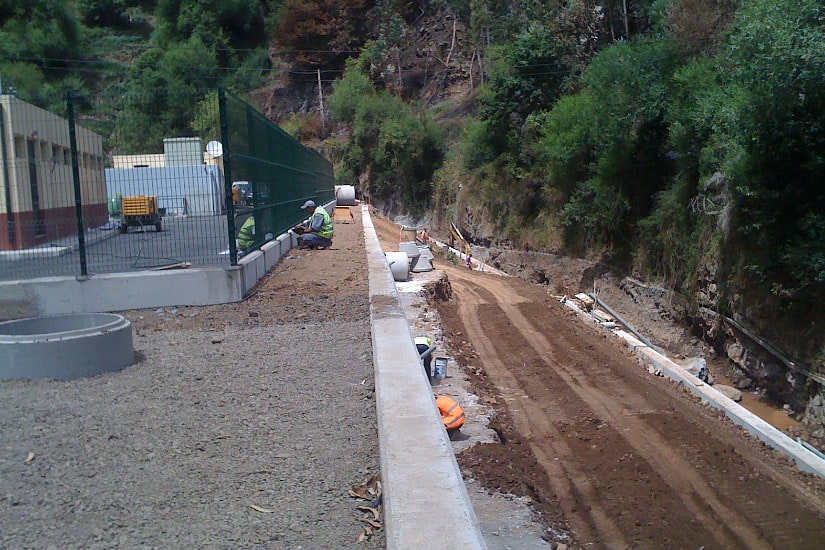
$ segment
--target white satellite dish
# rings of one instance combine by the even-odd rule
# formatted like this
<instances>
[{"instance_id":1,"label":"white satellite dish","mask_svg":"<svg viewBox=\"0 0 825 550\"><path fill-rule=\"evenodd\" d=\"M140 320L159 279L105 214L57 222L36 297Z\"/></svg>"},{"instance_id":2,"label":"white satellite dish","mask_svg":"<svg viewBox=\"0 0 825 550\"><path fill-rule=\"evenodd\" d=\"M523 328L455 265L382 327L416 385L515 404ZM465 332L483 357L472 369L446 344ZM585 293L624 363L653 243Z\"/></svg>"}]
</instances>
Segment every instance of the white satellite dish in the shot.
<instances>
[{"instance_id":1,"label":"white satellite dish","mask_svg":"<svg viewBox=\"0 0 825 550\"><path fill-rule=\"evenodd\" d=\"M218 141L210 141L206 146L206 150L209 155L213 158L217 158L221 156L223 152L222 144Z\"/></svg>"}]
</instances>

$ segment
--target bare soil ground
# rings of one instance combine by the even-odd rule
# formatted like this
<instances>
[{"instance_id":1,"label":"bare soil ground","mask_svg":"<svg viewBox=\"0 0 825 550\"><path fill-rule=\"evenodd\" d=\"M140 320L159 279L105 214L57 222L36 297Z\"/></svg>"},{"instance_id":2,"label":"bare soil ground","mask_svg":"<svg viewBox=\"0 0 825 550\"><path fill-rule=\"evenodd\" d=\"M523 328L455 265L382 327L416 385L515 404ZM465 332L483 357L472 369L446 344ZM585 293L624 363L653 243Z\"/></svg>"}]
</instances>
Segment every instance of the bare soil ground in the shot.
<instances>
[{"instance_id":1,"label":"bare soil ground","mask_svg":"<svg viewBox=\"0 0 825 550\"><path fill-rule=\"evenodd\" d=\"M549 295L547 290L514 277L504 278L459 267L437 256L436 268L445 270L452 287L452 297L436 303L451 353L474 380L477 394L497 411L493 422L500 442L475 445L457 457L464 470L492 490L530 496L548 528L548 537L575 547L620 548L809 548L821 546L825 512L825 482L800 472L784 457L750 437L716 411L700 404L689 392L660 377L649 374L615 337L584 323ZM378 215L373 220L383 244L398 243L399 227Z\"/></svg>"},{"instance_id":2,"label":"bare soil ground","mask_svg":"<svg viewBox=\"0 0 825 550\"><path fill-rule=\"evenodd\" d=\"M122 371L80 381L4 381L0 387L0 546L12 548L210 547L239 548L377 548L385 545L381 530L357 543L366 526L347 490L377 472L378 455L375 429L366 266L361 223L336 224L335 244L329 251L293 251L242 304L124 312L133 322L138 363ZM582 323L540 288L516 278L500 278L458 267L437 256L436 267L446 272L452 287L436 304L451 353L474 382L479 399L496 410L492 422L500 441L473 445L458 455L466 476L494 491L529 496L553 540L584 548L821 548L825 511L825 483L806 475L672 383L647 374L617 340ZM372 218L382 242L398 244L399 227L379 216Z\"/></svg>"},{"instance_id":3,"label":"bare soil ground","mask_svg":"<svg viewBox=\"0 0 825 550\"><path fill-rule=\"evenodd\" d=\"M292 251L242 303L203 307L163 308L122 312L132 322L137 363L121 371L73 381L37 380L0 380L0 548L384 548L384 534L363 521L374 516L356 507L368 502L352 498L348 492L378 473L378 443L376 430L365 247L361 223L337 224L333 248L322 251Z\"/></svg>"}]
</instances>

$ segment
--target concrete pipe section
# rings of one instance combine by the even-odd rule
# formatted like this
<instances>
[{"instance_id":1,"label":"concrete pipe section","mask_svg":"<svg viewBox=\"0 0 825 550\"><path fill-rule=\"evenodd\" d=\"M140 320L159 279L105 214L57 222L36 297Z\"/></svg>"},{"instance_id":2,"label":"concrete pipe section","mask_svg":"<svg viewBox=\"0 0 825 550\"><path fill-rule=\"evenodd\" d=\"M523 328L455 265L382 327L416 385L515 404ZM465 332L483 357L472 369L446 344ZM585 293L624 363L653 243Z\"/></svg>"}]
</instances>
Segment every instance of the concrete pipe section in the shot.
<instances>
[{"instance_id":1,"label":"concrete pipe section","mask_svg":"<svg viewBox=\"0 0 825 550\"><path fill-rule=\"evenodd\" d=\"M0 379L43 378L70 380L120 370L132 364L134 360L131 323L120 315L101 313L83 313L27 318L0 323Z\"/></svg>"},{"instance_id":2,"label":"concrete pipe section","mask_svg":"<svg viewBox=\"0 0 825 550\"><path fill-rule=\"evenodd\" d=\"M391 272L395 281L405 281L409 279L409 258L406 252L387 252L385 256Z\"/></svg>"}]
</instances>

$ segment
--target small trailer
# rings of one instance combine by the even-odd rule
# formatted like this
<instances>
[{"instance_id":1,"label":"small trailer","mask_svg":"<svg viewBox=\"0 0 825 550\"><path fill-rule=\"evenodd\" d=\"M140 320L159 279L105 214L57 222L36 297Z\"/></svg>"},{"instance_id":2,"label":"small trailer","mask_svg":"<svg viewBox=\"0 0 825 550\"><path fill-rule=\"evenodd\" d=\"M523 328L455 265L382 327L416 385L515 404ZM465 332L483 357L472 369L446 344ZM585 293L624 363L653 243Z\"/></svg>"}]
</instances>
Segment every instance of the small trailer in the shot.
<instances>
[{"instance_id":1,"label":"small trailer","mask_svg":"<svg viewBox=\"0 0 825 550\"><path fill-rule=\"evenodd\" d=\"M123 234L127 233L130 226L137 227L142 227L153 225L158 233L162 231L162 218L158 206L158 201L156 196L147 196L140 195L122 198L122 217L120 225L120 232Z\"/></svg>"}]
</instances>

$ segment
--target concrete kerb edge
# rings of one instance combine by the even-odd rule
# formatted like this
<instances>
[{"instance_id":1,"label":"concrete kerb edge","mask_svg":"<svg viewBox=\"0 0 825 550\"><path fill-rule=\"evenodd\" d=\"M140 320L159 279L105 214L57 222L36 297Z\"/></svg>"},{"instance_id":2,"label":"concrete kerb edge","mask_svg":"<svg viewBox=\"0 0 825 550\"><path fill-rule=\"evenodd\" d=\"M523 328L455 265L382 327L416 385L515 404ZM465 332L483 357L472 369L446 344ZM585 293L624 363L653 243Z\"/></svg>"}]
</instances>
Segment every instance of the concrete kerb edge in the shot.
<instances>
[{"instance_id":1,"label":"concrete kerb edge","mask_svg":"<svg viewBox=\"0 0 825 550\"><path fill-rule=\"evenodd\" d=\"M198 268L182 270L133 272L94 275L86 278L61 276L12 281L0 281L0 317L10 319L74 313L89 313L172 306L197 306L241 301L243 294L243 269L236 267L223 268Z\"/></svg>"},{"instance_id":2,"label":"concrete kerb edge","mask_svg":"<svg viewBox=\"0 0 825 550\"><path fill-rule=\"evenodd\" d=\"M369 272L370 304L376 389L376 403L384 508L386 545L389 550L426 548L436 539L440 546L460 548L486 548L477 517L473 509L449 440L437 412L432 390L423 372L407 321L400 303L392 275L372 224L367 205L361 205Z\"/></svg>"},{"instance_id":3,"label":"concrete kerb edge","mask_svg":"<svg viewBox=\"0 0 825 550\"><path fill-rule=\"evenodd\" d=\"M479 271L490 273L505 277L510 277L511 275L485 263L475 258L471 258L471 264L475 265ZM466 262L467 254L447 244L431 238L430 241L434 243L436 247L442 250L446 253L452 253Z\"/></svg>"},{"instance_id":4,"label":"concrete kerb edge","mask_svg":"<svg viewBox=\"0 0 825 550\"><path fill-rule=\"evenodd\" d=\"M648 346L626 331L615 329L614 334L624 340L629 349L642 359L648 361L661 370L664 376L687 387L693 393L712 406L723 411L730 420L745 429L748 433L791 458L801 470L825 478L825 460L824 460L778 429L693 375L686 369ZM596 322L595 318L579 308L568 299L564 304L584 318Z\"/></svg>"}]
</instances>

